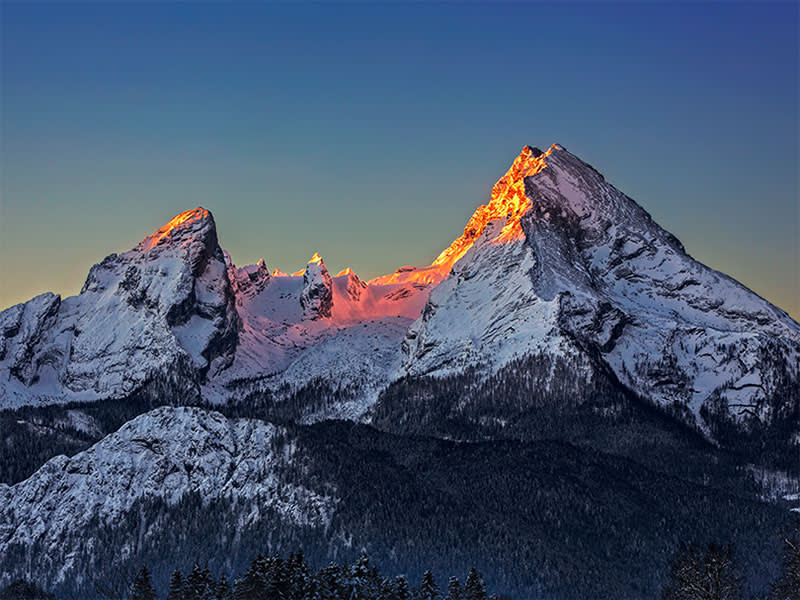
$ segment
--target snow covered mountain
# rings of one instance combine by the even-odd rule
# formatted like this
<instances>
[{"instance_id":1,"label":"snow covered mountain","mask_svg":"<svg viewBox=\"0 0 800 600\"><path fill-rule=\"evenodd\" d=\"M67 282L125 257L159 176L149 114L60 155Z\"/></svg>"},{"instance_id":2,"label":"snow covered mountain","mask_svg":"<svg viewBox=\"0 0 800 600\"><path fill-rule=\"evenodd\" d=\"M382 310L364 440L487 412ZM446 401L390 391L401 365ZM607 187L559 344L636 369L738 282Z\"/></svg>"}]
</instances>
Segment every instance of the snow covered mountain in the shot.
<instances>
[{"instance_id":1,"label":"snow covered mountain","mask_svg":"<svg viewBox=\"0 0 800 600\"><path fill-rule=\"evenodd\" d=\"M366 282L348 268L333 276L316 252L303 269L291 275L260 262L238 268L219 244L213 216L202 207L180 214L130 251L111 255L91 269L80 295L64 299L47 293L0 313L0 409L27 407L0 414L0 463L30 448L35 458L6 472L13 486L0 484L0 578L41 575L44 585L73 590L90 588L89 573L138 560L162 566L167 555L210 560L218 572L239 570L255 549L313 548L319 563L368 546L401 573L440 558L448 571L475 557L494 556L486 572L517 587L522 597L652 597L662 582L651 573L654 560L666 567L678 542L697 532L738 536L754 556L786 513L779 496L796 492L800 441L800 324L737 282L693 260L676 239L594 169L556 144L545 152L526 146L455 241L427 267L406 266ZM616 573L606 581L575 583L574 572L519 570L517 564L558 565L578 547L594 572ZM194 407L151 409L154 404L212 404L220 413ZM771 497L754 480L754 472L776 482ZM60 450L42 450L44 438L61 443ZM633 582L626 562L640 559ZM331 419L371 420L373 427Z\"/></svg>"},{"instance_id":2,"label":"snow covered mountain","mask_svg":"<svg viewBox=\"0 0 800 600\"><path fill-rule=\"evenodd\" d=\"M567 362L576 381L591 382L600 370L641 398L663 408L714 438L722 427L747 428L753 423L783 423L800 436L800 324L743 286L691 258L676 238L658 226L640 206L604 180L601 174L557 144L543 152L527 145L493 189L489 203L478 208L459 237L427 267L406 267L364 283L349 268L333 277L317 253L302 271L289 275L275 268L271 273L264 261L238 269L219 246L213 217L201 208L183 213L128 252L111 256L92 268L80 295L63 300L49 293L0 313L0 407L122 397L150 386L163 396L178 393L221 405L260 393L279 401L317 383L342 392L340 404L302 417L362 417L384 389L398 378L453 374L475 366L493 374L518 357L537 354Z\"/></svg>"},{"instance_id":3,"label":"snow covered mountain","mask_svg":"<svg viewBox=\"0 0 800 600\"><path fill-rule=\"evenodd\" d=\"M60 456L48 462L35 476L13 487L0 484L0 552L0 570L9 576L23 564L36 564L33 574L49 573L47 584L92 585L83 579L99 549L83 544L88 527L119 527L119 520L130 514L141 500L159 500L172 507L189 494L198 494L206 503L221 499L238 507L241 528L267 518L297 526L325 528L338 501L333 489L312 490L287 478L287 468L302 468L303 459L291 442L284 443L286 430L261 421L225 419L222 415L193 408L171 408L163 407L133 420L88 450L71 458ZM158 522L150 522L132 539L116 550L122 557L135 552L160 530ZM14 550L27 554L27 560L20 560ZM40 548L50 548L45 556L38 553Z\"/></svg>"},{"instance_id":4,"label":"snow covered mountain","mask_svg":"<svg viewBox=\"0 0 800 600\"><path fill-rule=\"evenodd\" d=\"M459 256L446 280L433 290L422 314L405 335L402 372L411 376L454 373L476 364L495 372L516 357L531 354L559 357L573 365L575 378L590 380L601 369L609 369L625 387L709 433L713 416L735 424L790 419L793 430L800 435L800 325L789 316L732 279L693 260L675 237L658 226L640 206L604 180L601 174L556 143L546 152L526 146L492 191L490 202L477 210L462 235L445 253Z\"/></svg>"},{"instance_id":5,"label":"snow covered mountain","mask_svg":"<svg viewBox=\"0 0 800 600\"><path fill-rule=\"evenodd\" d=\"M419 315L432 285L418 282L364 283L349 268L332 278L320 256L315 254L304 269L290 276L276 269L271 275L264 261L237 269L218 243L214 219L209 211L199 208L180 214L127 253L111 255L91 269L80 295L62 300L55 294L44 294L0 313L0 408L125 397L137 391L152 389L153 395L223 402L246 391L280 389L287 395L316 379L335 380L336 386L351 389L355 404L337 408L335 414L360 414L400 365L400 342L409 324Z\"/></svg>"},{"instance_id":6,"label":"snow covered mountain","mask_svg":"<svg viewBox=\"0 0 800 600\"><path fill-rule=\"evenodd\" d=\"M214 220L209 212L200 208L180 214L133 249L120 255L112 254L91 268L80 295L64 299L49 293L0 312L0 407L120 397L158 381L175 383L175 388L196 389L196 383L231 364L236 346L238 322L224 257L219 246Z\"/></svg>"},{"instance_id":7,"label":"snow covered mountain","mask_svg":"<svg viewBox=\"0 0 800 600\"><path fill-rule=\"evenodd\" d=\"M231 270L236 292L236 306L241 322L238 346L232 365L204 386L203 396L211 402L234 402L248 394L268 392L283 399L313 382L323 382L334 389L346 391L346 400L317 416L359 417L364 412L399 369L401 340L412 321L419 316L432 285L418 282L365 283L349 268L331 277L321 257L315 252L304 270L288 275L276 269L269 277L264 267L255 275L252 267ZM254 278L262 284L251 284Z\"/></svg>"}]
</instances>

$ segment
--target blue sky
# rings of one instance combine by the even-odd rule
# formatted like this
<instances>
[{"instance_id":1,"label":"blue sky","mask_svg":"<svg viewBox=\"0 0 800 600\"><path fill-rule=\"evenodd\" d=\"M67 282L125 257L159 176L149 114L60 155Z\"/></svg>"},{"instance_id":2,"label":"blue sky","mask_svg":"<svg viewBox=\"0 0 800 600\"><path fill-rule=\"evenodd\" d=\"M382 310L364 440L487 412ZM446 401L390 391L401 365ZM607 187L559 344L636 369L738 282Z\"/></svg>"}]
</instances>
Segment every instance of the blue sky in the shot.
<instances>
[{"instance_id":1,"label":"blue sky","mask_svg":"<svg viewBox=\"0 0 800 600\"><path fill-rule=\"evenodd\" d=\"M798 238L798 7L793 3L346 4L188 3L2 3L2 200L0 206L0 308L49 290L71 295L79 289L90 266L111 252L127 249L179 212L202 204L215 214L222 244L240 265L264 257L271 268L299 270L314 251L319 251L332 271L349 265L366 278L409 264L426 264L460 232L469 216L525 143L545 147L557 141L591 164L677 235L696 258L733 276L800 318Z\"/></svg>"}]
</instances>

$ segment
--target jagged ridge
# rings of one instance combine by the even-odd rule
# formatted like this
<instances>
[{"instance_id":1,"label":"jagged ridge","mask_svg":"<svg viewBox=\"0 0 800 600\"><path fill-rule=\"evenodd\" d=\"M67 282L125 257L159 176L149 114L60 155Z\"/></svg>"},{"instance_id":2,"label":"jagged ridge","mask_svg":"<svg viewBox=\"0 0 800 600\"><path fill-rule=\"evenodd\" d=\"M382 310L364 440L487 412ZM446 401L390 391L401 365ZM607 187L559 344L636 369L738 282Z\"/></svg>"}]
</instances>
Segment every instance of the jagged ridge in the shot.
<instances>
[{"instance_id":1,"label":"jagged ridge","mask_svg":"<svg viewBox=\"0 0 800 600\"><path fill-rule=\"evenodd\" d=\"M80 296L64 299L48 294L0 313L0 399L0 406L124 396L160 377L173 380L214 402L226 402L256 390L296 390L319 378L351 391L353 404L338 414L355 417L363 414L384 387L397 377L453 373L478 364L492 372L523 355L549 355L571 362L577 374L590 383L598 366L609 369L623 386L719 440L731 430L781 422L784 429L797 432L800 360L800 324L733 280L694 261L676 238L659 227L640 206L605 181L602 175L556 143L544 152L527 145L493 188L489 202L477 209L461 235L426 268L406 267L365 284L349 269L332 278L319 254L291 277L276 268L271 274L264 261L237 269L219 246L213 216L202 207L180 214L129 252L110 256L92 268Z\"/></svg>"}]
</instances>

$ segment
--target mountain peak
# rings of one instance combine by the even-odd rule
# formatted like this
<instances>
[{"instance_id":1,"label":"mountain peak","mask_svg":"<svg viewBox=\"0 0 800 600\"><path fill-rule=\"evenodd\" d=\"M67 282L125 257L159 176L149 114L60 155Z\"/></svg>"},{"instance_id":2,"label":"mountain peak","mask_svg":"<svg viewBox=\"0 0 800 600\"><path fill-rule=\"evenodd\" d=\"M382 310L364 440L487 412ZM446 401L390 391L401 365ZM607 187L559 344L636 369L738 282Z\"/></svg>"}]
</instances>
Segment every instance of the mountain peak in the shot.
<instances>
[{"instance_id":1,"label":"mountain peak","mask_svg":"<svg viewBox=\"0 0 800 600\"><path fill-rule=\"evenodd\" d=\"M543 154L543 151L536 147L528 145L525 145L521 151L520 156L532 156L535 158L537 158Z\"/></svg>"},{"instance_id":2,"label":"mountain peak","mask_svg":"<svg viewBox=\"0 0 800 600\"><path fill-rule=\"evenodd\" d=\"M327 274L327 269L322 258L317 251L312 256L307 263L306 267L290 274L291 277L295 277L304 276L308 270L309 266L313 266L315 265L321 267Z\"/></svg>"},{"instance_id":3,"label":"mountain peak","mask_svg":"<svg viewBox=\"0 0 800 600\"><path fill-rule=\"evenodd\" d=\"M505 219L502 230L497 240L501 242L515 239L523 235L519 219L531 209L531 202L525 192L525 178L535 175L545 168L548 156L555 150L563 149L560 145L554 144L545 152L529 145L524 146L504 176L499 179L492 189L489 203L479 206L467 224L461 237L457 239L435 259L433 265L440 266L449 270L455 262L463 256L481 234L490 221Z\"/></svg>"},{"instance_id":4,"label":"mountain peak","mask_svg":"<svg viewBox=\"0 0 800 600\"><path fill-rule=\"evenodd\" d=\"M197 276L204 270L208 260L218 254L223 258L222 251L219 246L215 222L211 212L201 207L197 207L179 214L172 219L168 223L146 238L133 251L143 253L153 258L165 252L176 253L190 264L192 275Z\"/></svg>"},{"instance_id":5,"label":"mountain peak","mask_svg":"<svg viewBox=\"0 0 800 600\"><path fill-rule=\"evenodd\" d=\"M333 304L332 281L328 271L319 254L315 252L303 273L303 289L300 300L303 311L304 317L313 320L331 316L331 309Z\"/></svg>"},{"instance_id":6,"label":"mountain peak","mask_svg":"<svg viewBox=\"0 0 800 600\"><path fill-rule=\"evenodd\" d=\"M493 188L490 203L504 200L503 192L505 192L507 187L516 182L519 182L526 177L536 174L544 168L546 164L545 159L556 149L561 147L554 143L547 151L543 151L538 148L528 145L524 146L519 154L515 159L504 176L500 178ZM524 188L522 191L524 197Z\"/></svg>"},{"instance_id":7,"label":"mountain peak","mask_svg":"<svg viewBox=\"0 0 800 600\"><path fill-rule=\"evenodd\" d=\"M201 207L199 207L178 214L166 224L142 241L137 249L146 251L158 246L166 244L182 243L197 240L208 246L211 241L216 246L217 241L215 221L211 212Z\"/></svg>"},{"instance_id":8,"label":"mountain peak","mask_svg":"<svg viewBox=\"0 0 800 600\"><path fill-rule=\"evenodd\" d=\"M405 267L392 274L375 278L369 283L388 284L412 282L423 284L436 284L447 277L452 267L469 249L483 232L489 222L504 219L502 229L494 239L499 243L518 239L524 235L520 223L521 217L530 210L532 205L525 192L524 180L542 171L547 165L547 158L555 151L565 150L558 144L553 144L546 152L530 145L525 145L512 163L505 175L499 179L493 188L489 203L478 207L468 222L462 235L452 242L450 246L440 253L430 266L422 268Z\"/></svg>"}]
</instances>

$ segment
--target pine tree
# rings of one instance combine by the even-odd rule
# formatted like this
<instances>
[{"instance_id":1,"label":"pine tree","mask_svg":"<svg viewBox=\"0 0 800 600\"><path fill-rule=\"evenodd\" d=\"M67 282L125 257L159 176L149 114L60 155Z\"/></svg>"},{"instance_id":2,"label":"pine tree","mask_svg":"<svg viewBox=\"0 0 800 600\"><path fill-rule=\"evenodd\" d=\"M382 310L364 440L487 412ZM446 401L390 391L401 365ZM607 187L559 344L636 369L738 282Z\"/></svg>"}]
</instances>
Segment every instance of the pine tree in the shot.
<instances>
[{"instance_id":1,"label":"pine tree","mask_svg":"<svg viewBox=\"0 0 800 600\"><path fill-rule=\"evenodd\" d=\"M409 584L405 576L397 576L390 582L388 596L392 600L411 600L412 596Z\"/></svg>"},{"instance_id":2,"label":"pine tree","mask_svg":"<svg viewBox=\"0 0 800 600\"><path fill-rule=\"evenodd\" d=\"M146 566L143 566L136 576L132 585L130 594L131 596L131 600L155 600L156 595L153 589L151 576L149 571Z\"/></svg>"},{"instance_id":3,"label":"pine tree","mask_svg":"<svg viewBox=\"0 0 800 600\"><path fill-rule=\"evenodd\" d=\"M365 551L353 564L338 565L333 563L315 573L310 569L302 552L298 550L285 560L278 554L267 558L260 554L252 561L246 573L236 578L232 587L224 573L216 582L207 565L201 568L196 562L186 577L176 568L172 573L166 600L498 600L496 596L487 597L486 585L481 574L474 568L470 569L464 587L455 576L449 579L447 595L444 599L431 570L425 571L417 588L412 592L405 576L384 577L372 563ZM102 597L118 600L125 597L131 600L157 600L148 567L144 567L134 576L135 571L127 569L123 585ZM21 582L0 590L0 600L7 598L10 591L19 592ZM792 596L782 597L778 600L800 600ZM56 600L51 595L42 600ZM20 596L10 596L15 600ZM510 600L503 595L502 600Z\"/></svg>"},{"instance_id":4,"label":"pine tree","mask_svg":"<svg viewBox=\"0 0 800 600\"><path fill-rule=\"evenodd\" d=\"M448 587L448 594L445 600L462 600L462 588L460 583L457 577L451 576L449 580Z\"/></svg>"},{"instance_id":5,"label":"pine tree","mask_svg":"<svg viewBox=\"0 0 800 600\"><path fill-rule=\"evenodd\" d=\"M415 594L415 598L418 600L436 600L440 594L439 589L435 582L432 572L428 569L424 574L420 585Z\"/></svg>"},{"instance_id":6,"label":"pine tree","mask_svg":"<svg viewBox=\"0 0 800 600\"><path fill-rule=\"evenodd\" d=\"M469 572L465 584L463 594L463 600L486 600L487 597L486 586L482 576L473 566Z\"/></svg>"},{"instance_id":7,"label":"pine tree","mask_svg":"<svg viewBox=\"0 0 800 600\"><path fill-rule=\"evenodd\" d=\"M246 574L238 577L234 580L233 589L233 600L248 600L251 596L248 589L247 590Z\"/></svg>"},{"instance_id":8,"label":"pine tree","mask_svg":"<svg viewBox=\"0 0 800 600\"><path fill-rule=\"evenodd\" d=\"M214 590L214 582L207 567L201 568L196 562L185 581L183 591L182 600L213 600Z\"/></svg>"},{"instance_id":9,"label":"pine tree","mask_svg":"<svg viewBox=\"0 0 800 600\"><path fill-rule=\"evenodd\" d=\"M215 593L214 600L233 600L233 591L224 573L223 573L217 583L215 589Z\"/></svg>"},{"instance_id":10,"label":"pine tree","mask_svg":"<svg viewBox=\"0 0 800 600\"><path fill-rule=\"evenodd\" d=\"M370 600L377 596L377 586L375 585L378 574L376 569L372 566L366 553L367 552L363 552L357 562L351 569L351 574L346 597L350 600Z\"/></svg>"},{"instance_id":11,"label":"pine tree","mask_svg":"<svg viewBox=\"0 0 800 600\"><path fill-rule=\"evenodd\" d=\"M285 565L286 571L286 576L288 581L287 592L288 598L295 600L305 600L309 594L311 583L311 573L307 563L303 555L302 550L298 549L295 553L291 554Z\"/></svg>"},{"instance_id":12,"label":"pine tree","mask_svg":"<svg viewBox=\"0 0 800 600\"><path fill-rule=\"evenodd\" d=\"M662 594L663 600L739 600L743 597L741 579L737 574L734 563L732 547L712 543L704 548L693 545L683 545L673 565L669 584Z\"/></svg>"},{"instance_id":13,"label":"pine tree","mask_svg":"<svg viewBox=\"0 0 800 600\"><path fill-rule=\"evenodd\" d=\"M316 579L317 594L318 600L326 600L339 599L344 597L345 585L342 569L337 565L332 563L326 567L321 569L318 573Z\"/></svg>"},{"instance_id":14,"label":"pine tree","mask_svg":"<svg viewBox=\"0 0 800 600\"><path fill-rule=\"evenodd\" d=\"M287 598L287 581L286 566L283 560L279 556L275 555L265 559L264 564L263 590L260 594L271 600L279 600Z\"/></svg>"},{"instance_id":15,"label":"pine tree","mask_svg":"<svg viewBox=\"0 0 800 600\"><path fill-rule=\"evenodd\" d=\"M794 533L783 535L784 553L783 568L778 580L772 585L772 597L776 600L800 600L800 517L796 522Z\"/></svg>"},{"instance_id":16,"label":"pine tree","mask_svg":"<svg viewBox=\"0 0 800 600\"><path fill-rule=\"evenodd\" d=\"M181 600L183 592L183 577L181 572L177 569L173 571L170 581L166 600Z\"/></svg>"},{"instance_id":17,"label":"pine tree","mask_svg":"<svg viewBox=\"0 0 800 600\"><path fill-rule=\"evenodd\" d=\"M55 600L55 596L46 592L33 583L20 579L13 582L4 588L0 589L0 600Z\"/></svg>"},{"instance_id":18,"label":"pine tree","mask_svg":"<svg viewBox=\"0 0 800 600\"><path fill-rule=\"evenodd\" d=\"M266 594L268 585L268 575L269 565L267 560L260 552L252 561L248 570L241 578L237 579L234 592L234 600L256 600Z\"/></svg>"}]
</instances>

